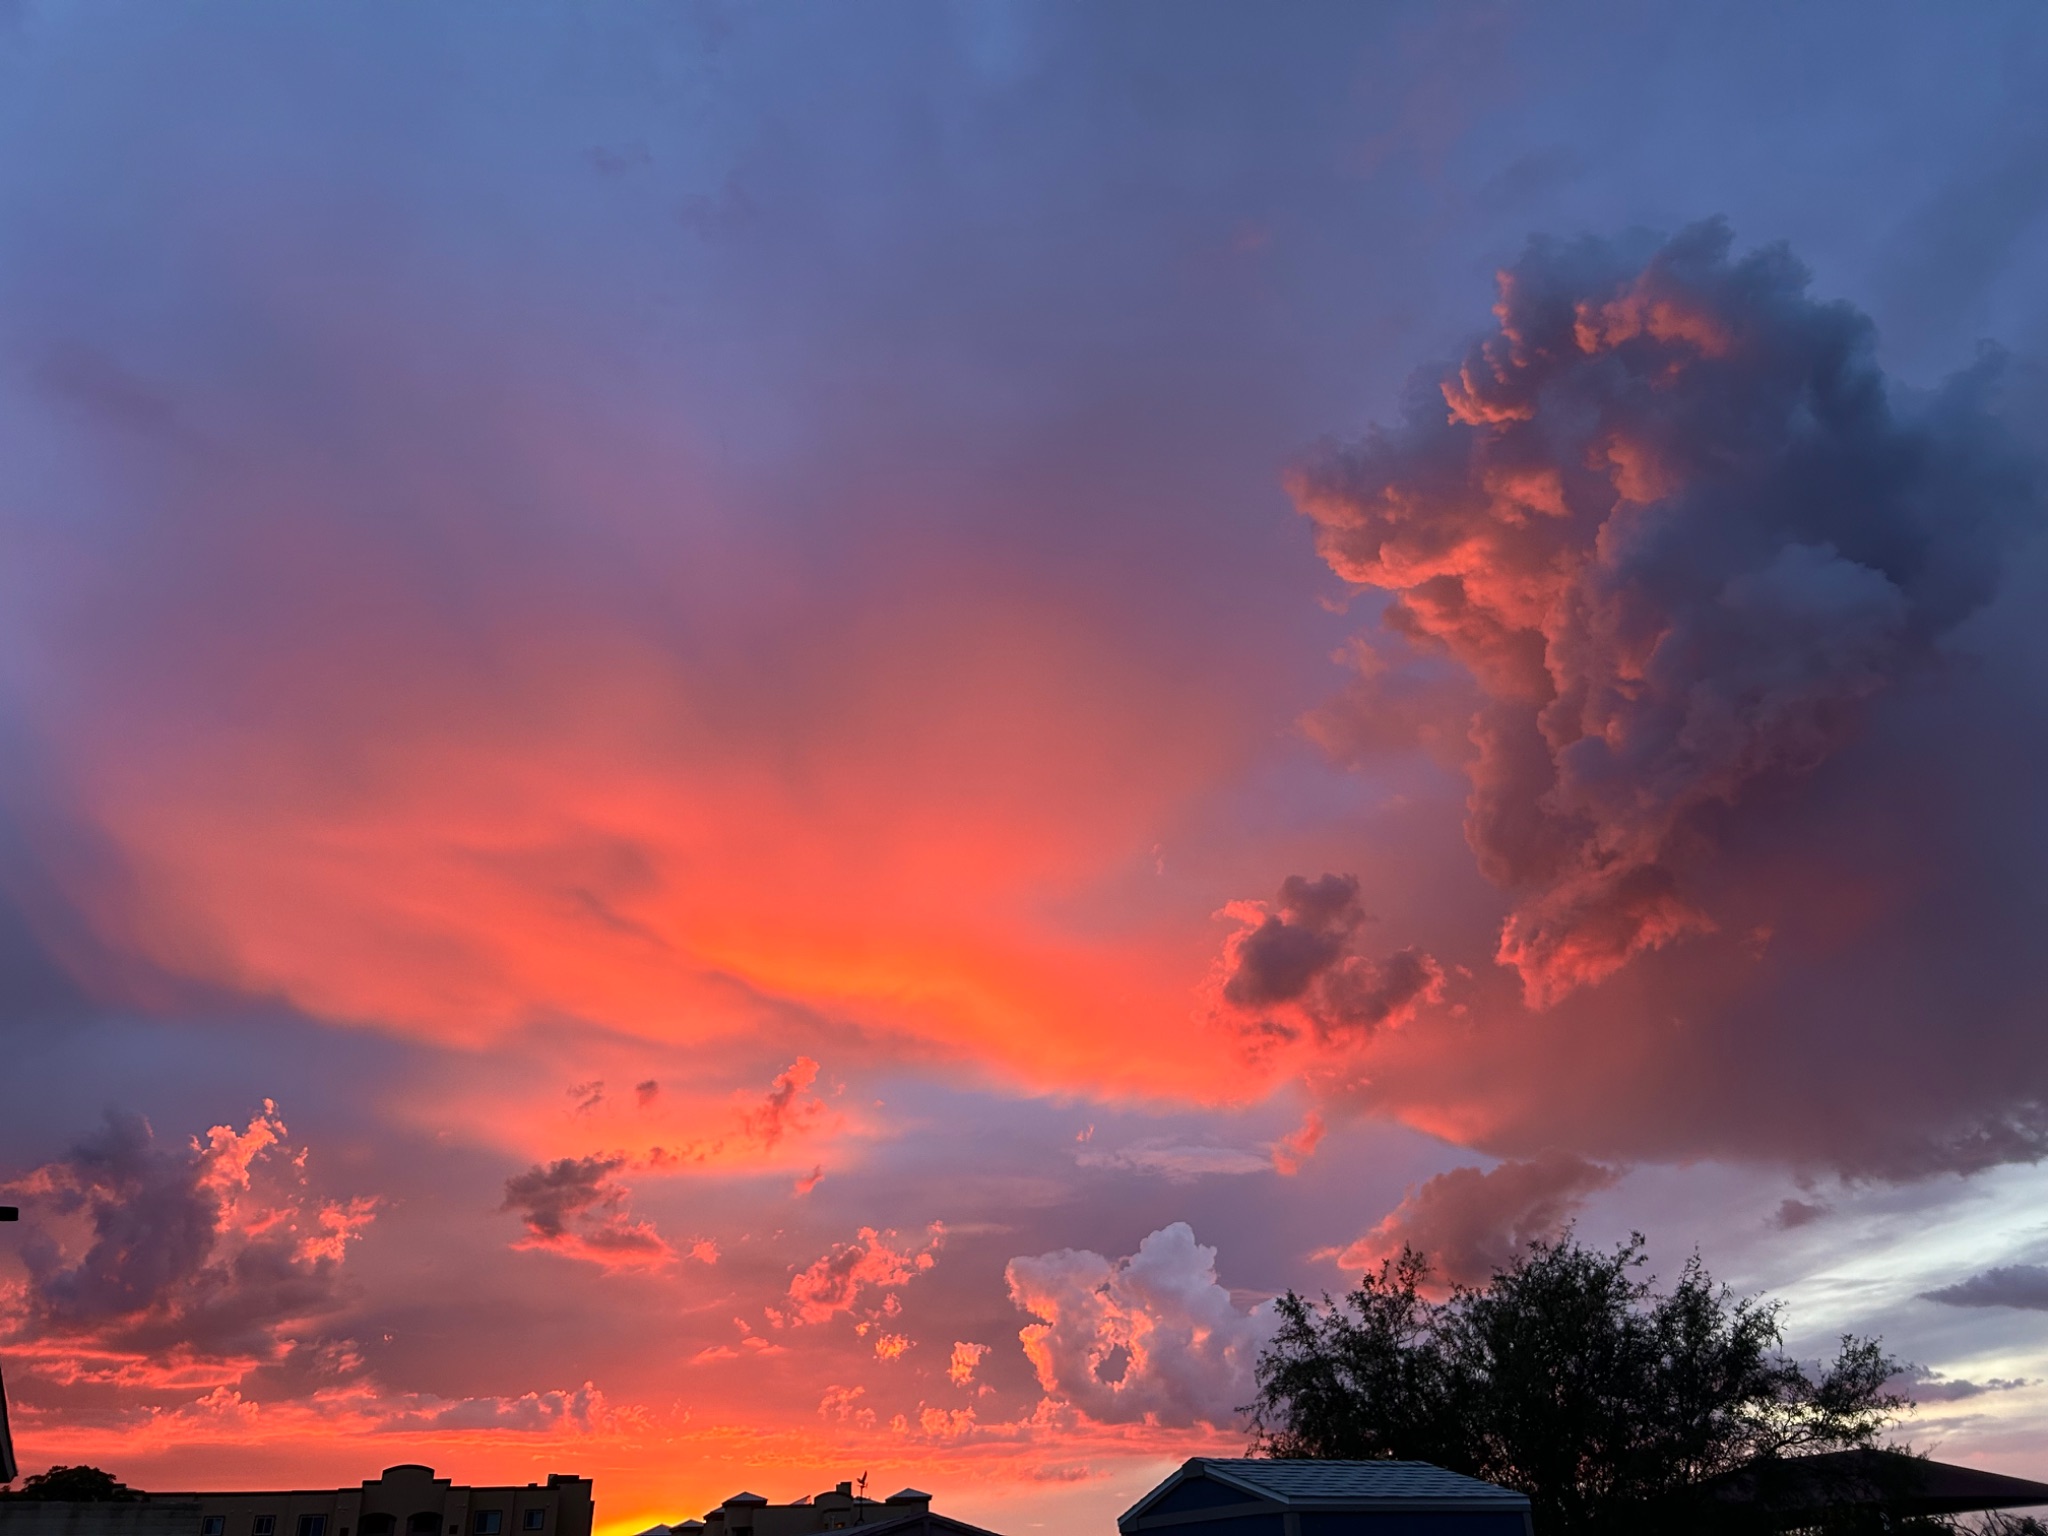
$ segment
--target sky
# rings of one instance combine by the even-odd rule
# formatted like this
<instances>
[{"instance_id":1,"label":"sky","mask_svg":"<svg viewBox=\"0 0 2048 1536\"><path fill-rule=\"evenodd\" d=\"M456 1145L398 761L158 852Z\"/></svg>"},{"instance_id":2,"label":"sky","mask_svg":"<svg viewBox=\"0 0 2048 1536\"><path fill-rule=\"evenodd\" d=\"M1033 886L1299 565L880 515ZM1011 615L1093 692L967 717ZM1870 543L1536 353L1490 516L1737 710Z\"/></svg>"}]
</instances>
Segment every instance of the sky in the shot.
<instances>
[{"instance_id":1,"label":"sky","mask_svg":"<svg viewBox=\"0 0 2048 1536\"><path fill-rule=\"evenodd\" d=\"M1276 1294L1338 1290L1405 1241L1463 1280L1568 1227L1781 1299L1794 1354L1875 1333L1910 1367L1913 1445L2037 1478L2048 1417L2048 949L2048 832L2035 771L2047 751L2048 21L2036 5L669 4L260 7L12 3L0 20L0 1167L23 1221L0 1235L0 1351L23 1468L91 1461L144 1488L344 1485L413 1460L467 1483L592 1475L603 1533L699 1513L744 1487L781 1502L862 1475L1009 1534L1107 1523L1185 1456L1237 1453Z\"/></svg>"}]
</instances>

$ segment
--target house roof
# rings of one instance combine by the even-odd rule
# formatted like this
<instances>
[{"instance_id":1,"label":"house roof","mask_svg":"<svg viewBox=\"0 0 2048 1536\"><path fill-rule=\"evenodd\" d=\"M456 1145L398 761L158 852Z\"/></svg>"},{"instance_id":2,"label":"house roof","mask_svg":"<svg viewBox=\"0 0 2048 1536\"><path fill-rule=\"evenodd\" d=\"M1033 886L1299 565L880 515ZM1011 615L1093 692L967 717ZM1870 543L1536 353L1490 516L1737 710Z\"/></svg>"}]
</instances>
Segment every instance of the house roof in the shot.
<instances>
[{"instance_id":1,"label":"house roof","mask_svg":"<svg viewBox=\"0 0 2048 1536\"><path fill-rule=\"evenodd\" d=\"M1175 1489L1192 1479L1205 1479L1244 1493L1246 1501L1294 1509L1352 1510L1437 1509L1523 1511L1530 1505L1523 1494L1423 1462L1388 1460L1350 1461L1243 1457L1239 1458L1193 1458L1118 1519L1120 1531L1134 1532ZM1168 1513L1157 1516L1162 1525L1173 1519Z\"/></svg>"},{"instance_id":2,"label":"house roof","mask_svg":"<svg viewBox=\"0 0 2048 1536\"><path fill-rule=\"evenodd\" d=\"M1881 1449L1863 1449L1786 1458L1753 1466L1718 1479L1705 1490L1712 1502L1743 1505L1791 1514L1826 1505L1894 1508L1922 1514L1944 1514L2048 1506L2048 1484Z\"/></svg>"},{"instance_id":3,"label":"house roof","mask_svg":"<svg viewBox=\"0 0 2048 1536\"><path fill-rule=\"evenodd\" d=\"M998 1536L993 1532L952 1518L928 1511L914 1511L897 1516L888 1516L845 1527L845 1531L863 1536Z\"/></svg>"}]
</instances>

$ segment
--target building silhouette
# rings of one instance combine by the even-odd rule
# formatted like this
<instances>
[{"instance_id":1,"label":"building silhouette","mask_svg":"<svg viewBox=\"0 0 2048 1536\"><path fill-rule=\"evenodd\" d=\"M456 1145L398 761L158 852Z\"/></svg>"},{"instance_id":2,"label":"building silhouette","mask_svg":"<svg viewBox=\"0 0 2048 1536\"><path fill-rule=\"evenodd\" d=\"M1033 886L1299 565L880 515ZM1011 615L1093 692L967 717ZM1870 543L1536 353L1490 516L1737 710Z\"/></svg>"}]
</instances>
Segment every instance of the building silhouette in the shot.
<instances>
[{"instance_id":1,"label":"building silhouette","mask_svg":"<svg viewBox=\"0 0 2048 1536\"><path fill-rule=\"evenodd\" d=\"M140 1493L119 1501L0 1500L0 1536L591 1536L594 1515L593 1486L587 1477L553 1473L544 1485L458 1486L422 1464L399 1464L354 1487L320 1490Z\"/></svg>"},{"instance_id":2,"label":"building silhouette","mask_svg":"<svg viewBox=\"0 0 2048 1536\"><path fill-rule=\"evenodd\" d=\"M775 1505L759 1494L744 1492L731 1496L700 1519L694 1517L652 1527L638 1536L819 1536L823 1533L845 1531L863 1536L996 1536L984 1529L934 1512L931 1508L932 1495L909 1487L878 1501L857 1493L852 1482L840 1482L831 1490L787 1504Z\"/></svg>"}]
</instances>

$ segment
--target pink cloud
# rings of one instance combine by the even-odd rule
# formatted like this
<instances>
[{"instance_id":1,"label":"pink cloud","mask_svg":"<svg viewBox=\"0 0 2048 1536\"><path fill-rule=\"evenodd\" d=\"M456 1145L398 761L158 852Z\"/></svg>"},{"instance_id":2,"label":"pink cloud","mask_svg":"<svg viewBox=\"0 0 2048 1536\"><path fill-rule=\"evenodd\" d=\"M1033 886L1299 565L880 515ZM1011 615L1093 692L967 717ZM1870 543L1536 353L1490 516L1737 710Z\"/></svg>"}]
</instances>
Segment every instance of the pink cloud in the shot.
<instances>
[{"instance_id":1,"label":"pink cloud","mask_svg":"<svg viewBox=\"0 0 2048 1536\"><path fill-rule=\"evenodd\" d=\"M956 1342L952 1348L947 1369L947 1377L954 1385L964 1387L973 1383L976 1372L985 1356L990 1352L990 1345L970 1342Z\"/></svg>"},{"instance_id":2,"label":"pink cloud","mask_svg":"<svg viewBox=\"0 0 2048 1536\"><path fill-rule=\"evenodd\" d=\"M1006 1273L1013 1304L1036 1319L1019 1335L1044 1391L1098 1421L1168 1425L1229 1425L1251 1392L1253 1360L1278 1323L1267 1308L1240 1309L1216 1277L1216 1250L1198 1244L1189 1225L1176 1222L1146 1237L1135 1255L1112 1261L1094 1252L1072 1249L1011 1260Z\"/></svg>"},{"instance_id":3,"label":"pink cloud","mask_svg":"<svg viewBox=\"0 0 2048 1536\"><path fill-rule=\"evenodd\" d=\"M1565 1229L1586 1196L1615 1183L1618 1172L1570 1154L1552 1152L1527 1161L1506 1161L1487 1171L1470 1166L1434 1176L1408 1193L1400 1205L1364 1236L1330 1257L1351 1273L1372 1269L1410 1247L1430 1259L1434 1280L1450 1284L1479 1285L1533 1241L1553 1239Z\"/></svg>"},{"instance_id":4,"label":"pink cloud","mask_svg":"<svg viewBox=\"0 0 2048 1536\"><path fill-rule=\"evenodd\" d=\"M863 1226L852 1241L833 1245L832 1250L792 1277L788 1289L789 1308L774 1315L779 1322L814 1325L865 1306L870 1292L887 1292L872 1310L876 1316L887 1312L895 1289L932 1270L945 1235L944 1224L935 1222L928 1228L924 1247L898 1246L897 1233Z\"/></svg>"},{"instance_id":5,"label":"pink cloud","mask_svg":"<svg viewBox=\"0 0 2048 1536\"><path fill-rule=\"evenodd\" d=\"M1307 1112L1299 1126L1275 1142L1272 1151L1272 1163L1275 1170L1286 1177L1296 1175L1316 1151L1326 1132L1323 1116L1312 1110Z\"/></svg>"}]
</instances>

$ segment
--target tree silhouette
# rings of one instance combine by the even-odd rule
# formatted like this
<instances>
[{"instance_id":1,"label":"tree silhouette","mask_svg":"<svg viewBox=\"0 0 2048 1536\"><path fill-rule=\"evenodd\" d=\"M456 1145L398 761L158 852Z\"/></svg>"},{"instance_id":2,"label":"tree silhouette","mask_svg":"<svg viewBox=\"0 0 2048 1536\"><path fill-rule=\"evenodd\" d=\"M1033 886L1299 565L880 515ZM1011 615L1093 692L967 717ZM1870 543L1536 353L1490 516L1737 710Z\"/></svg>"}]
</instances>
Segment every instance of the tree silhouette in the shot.
<instances>
[{"instance_id":1,"label":"tree silhouette","mask_svg":"<svg viewBox=\"0 0 2048 1536\"><path fill-rule=\"evenodd\" d=\"M1453 1286L1442 1302L1427 1298L1428 1263L1411 1249L1384 1263L1340 1302L1312 1303L1291 1292L1277 1303L1283 1326L1257 1362L1258 1399L1248 1407L1263 1454L1292 1457L1421 1459L1525 1492L1540 1536L1600 1536L1606 1532L1683 1527L1689 1495L1717 1476L1788 1454L1871 1446L1908 1401L1885 1385L1900 1369L1875 1340L1844 1337L1835 1360L1816 1372L1783 1355L1779 1303L1733 1296L1692 1257L1669 1293L1656 1293L1645 1278L1641 1235L1607 1252L1587 1248L1569 1234L1557 1243L1534 1243L1480 1287ZM1729 1510L1721 1509L1714 1526L1729 1530Z\"/></svg>"},{"instance_id":2,"label":"tree silhouette","mask_svg":"<svg viewBox=\"0 0 2048 1536\"><path fill-rule=\"evenodd\" d=\"M53 1466L46 1471L26 1478L18 1490L0 1490L0 1498L72 1502L126 1502L142 1499L144 1495L117 1481L110 1473L95 1467L81 1466Z\"/></svg>"}]
</instances>

